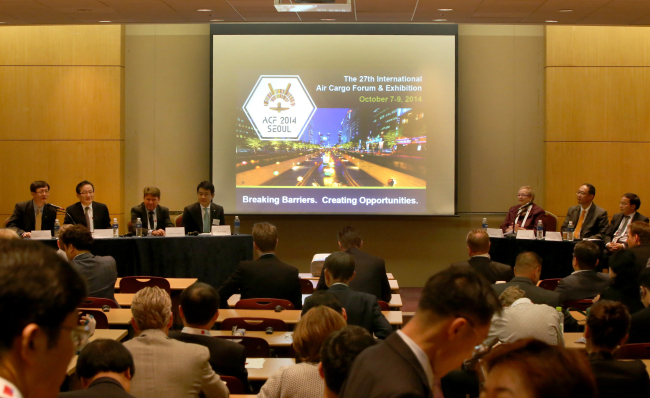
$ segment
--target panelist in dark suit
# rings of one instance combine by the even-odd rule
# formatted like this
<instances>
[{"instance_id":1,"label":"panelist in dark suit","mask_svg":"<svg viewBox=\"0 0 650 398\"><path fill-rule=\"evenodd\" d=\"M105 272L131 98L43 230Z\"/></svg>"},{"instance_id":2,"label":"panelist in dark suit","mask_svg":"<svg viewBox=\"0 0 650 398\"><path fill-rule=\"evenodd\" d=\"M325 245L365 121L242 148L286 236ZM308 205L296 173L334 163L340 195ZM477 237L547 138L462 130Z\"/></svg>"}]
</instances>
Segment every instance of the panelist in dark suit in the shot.
<instances>
[{"instance_id":1,"label":"panelist in dark suit","mask_svg":"<svg viewBox=\"0 0 650 398\"><path fill-rule=\"evenodd\" d=\"M58 242L60 249L64 251L73 268L83 276L87 283L89 297L104 298L115 301L114 293L114 289L117 277L116 263L113 257L109 256L94 256L90 251L93 241L92 235L85 226L77 224L68 227L61 233Z\"/></svg>"},{"instance_id":2,"label":"panelist in dark suit","mask_svg":"<svg viewBox=\"0 0 650 398\"><path fill-rule=\"evenodd\" d=\"M182 223L185 229L185 233L195 232L204 233L210 233L213 220L219 220L219 225L225 225L225 214L222 206L212 203L215 195L215 187L210 181L202 181L197 187L198 202L192 205L185 207L182 216Z\"/></svg>"},{"instance_id":3,"label":"panelist in dark suit","mask_svg":"<svg viewBox=\"0 0 650 398\"><path fill-rule=\"evenodd\" d=\"M650 225L644 222L632 222L628 228L628 237L627 242L629 249L635 254L635 266L638 273L639 273L645 269L650 258Z\"/></svg>"},{"instance_id":4,"label":"panelist in dark suit","mask_svg":"<svg viewBox=\"0 0 650 398\"><path fill-rule=\"evenodd\" d=\"M469 232L466 239L467 246L470 259L465 261L457 262L452 264L450 268L466 268L471 269L483 276L492 284L498 281L510 281L513 277L513 271L511 266L504 264L492 261L489 256L490 242L487 232L482 229L477 229Z\"/></svg>"},{"instance_id":5,"label":"panelist in dark suit","mask_svg":"<svg viewBox=\"0 0 650 398\"><path fill-rule=\"evenodd\" d=\"M159 205L161 191L156 187L144 187L144 197L143 201L139 206L134 206L131 210L131 223L134 228L139 217L142 222L143 227L145 230L152 230L152 235L157 236L165 236L165 227L174 227L174 225L171 221L168 208Z\"/></svg>"},{"instance_id":6,"label":"panelist in dark suit","mask_svg":"<svg viewBox=\"0 0 650 398\"><path fill-rule=\"evenodd\" d=\"M266 222L253 224L252 232L254 247L259 256L258 260L240 262L233 273L219 289L219 293L221 300L221 308L228 308L227 300L240 289L241 299L258 298L267 298L284 299L293 303L295 309L302 309L302 297L298 269L279 260L274 253L278 241L276 226Z\"/></svg>"},{"instance_id":7,"label":"panelist in dark suit","mask_svg":"<svg viewBox=\"0 0 650 398\"><path fill-rule=\"evenodd\" d=\"M216 374L236 377L241 381L247 391L252 392L248 378L248 373L245 367L246 361L244 346L228 340L210 336L210 331L217 320L220 301L218 293L212 286L197 281L181 292L179 311L184 327L181 331L169 331L169 337L186 343L197 344L207 347L210 353L210 364Z\"/></svg>"},{"instance_id":8,"label":"panelist in dark suit","mask_svg":"<svg viewBox=\"0 0 650 398\"><path fill-rule=\"evenodd\" d=\"M380 339L384 339L393 331L390 324L382 313L377 301L376 297L370 294L355 291L348 286L350 281L355 278L355 261L353 257L344 252L336 252L329 255L325 261L323 269L327 286L329 287L328 292L332 294L338 298L346 312L348 324L362 327ZM305 301L303 308L303 315L313 306L309 296Z\"/></svg>"},{"instance_id":9,"label":"panelist in dark suit","mask_svg":"<svg viewBox=\"0 0 650 398\"><path fill-rule=\"evenodd\" d=\"M83 390L67 392L59 394L59 398L134 398L130 393L131 380L135 374L135 368L133 358L129 351L118 341L107 339L98 339L87 344L82 350L77 360L76 372L79 376Z\"/></svg>"},{"instance_id":10,"label":"panelist in dark suit","mask_svg":"<svg viewBox=\"0 0 650 398\"><path fill-rule=\"evenodd\" d=\"M518 205L511 207L504 222L500 227L505 234L513 231L513 228L517 230L522 229L526 229L530 230L535 229L539 220L545 221L545 211L541 207L534 203L533 203L535 196L534 192L530 186L522 186L519 190L517 195ZM544 230L546 230L546 225L544 225Z\"/></svg>"},{"instance_id":11,"label":"panelist in dark suit","mask_svg":"<svg viewBox=\"0 0 650 398\"><path fill-rule=\"evenodd\" d=\"M605 232L603 240L609 253L617 250L626 248L627 244L628 232L629 225L633 222L640 221L648 223L649 219L638 212L641 202L639 197L633 193L625 193L620 201L619 206L621 212L614 215L610 223Z\"/></svg>"},{"instance_id":12,"label":"panelist in dark suit","mask_svg":"<svg viewBox=\"0 0 650 398\"><path fill-rule=\"evenodd\" d=\"M639 282L641 289L641 300L645 308L631 316L631 325L629 333L629 338L627 343L631 344L642 343L650 343L650 269L647 268L643 270L639 278Z\"/></svg>"},{"instance_id":13,"label":"panelist in dark suit","mask_svg":"<svg viewBox=\"0 0 650 398\"><path fill-rule=\"evenodd\" d=\"M594 242L588 241L577 242L574 248L572 264L574 269L572 274L560 280L555 290L556 292L560 293L560 299L562 303L569 301L592 298L602 293L611 283L610 277L606 274L596 272L595 269L599 261L600 255L600 251L598 247Z\"/></svg>"},{"instance_id":14,"label":"panelist in dark suit","mask_svg":"<svg viewBox=\"0 0 650 398\"><path fill-rule=\"evenodd\" d=\"M386 273L386 268L384 260L379 257L373 256L360 250L363 246L363 241L359 231L355 227L347 226L338 232L338 241L339 249L354 257L356 277L349 284L350 288L356 291L374 295L379 300L390 302L392 295L389 282ZM324 275L322 271L316 290L327 290L328 288L325 282Z\"/></svg>"},{"instance_id":15,"label":"panelist in dark suit","mask_svg":"<svg viewBox=\"0 0 650 398\"><path fill-rule=\"evenodd\" d=\"M537 286L542 270L542 260L535 252L522 252L517 257L514 272L515 277L506 283L494 284L493 288L498 297L510 286L517 286L525 292L525 297L529 298L534 304L545 304L554 308L561 305L559 293L544 289Z\"/></svg>"},{"instance_id":16,"label":"panelist in dark suit","mask_svg":"<svg viewBox=\"0 0 650 398\"><path fill-rule=\"evenodd\" d=\"M10 229L14 229L18 234L25 238L31 237L31 230L53 230L57 213L56 208L47 204L50 188L49 184L44 181L34 181L30 186L30 191L33 199L16 204L12 215L7 221L6 227Z\"/></svg>"},{"instance_id":17,"label":"panelist in dark suit","mask_svg":"<svg viewBox=\"0 0 650 398\"><path fill-rule=\"evenodd\" d=\"M606 230L608 225L608 218L607 211L597 206L593 201L596 192L595 187L591 184L585 183L577 190L577 197L578 205L569 208L564 222L561 229L562 231L566 231L570 220L575 228L574 235L575 239L603 239Z\"/></svg>"},{"instance_id":18,"label":"panelist in dark suit","mask_svg":"<svg viewBox=\"0 0 650 398\"><path fill-rule=\"evenodd\" d=\"M108 208L105 204L94 201L94 185L88 181L82 181L76 187L76 194L80 201L66 208L66 215L64 220L64 224L79 224L88 228L91 233L96 229L107 229L111 228L111 220Z\"/></svg>"},{"instance_id":19,"label":"panelist in dark suit","mask_svg":"<svg viewBox=\"0 0 650 398\"><path fill-rule=\"evenodd\" d=\"M431 277L424 286L418 308L414 316L405 326L389 336L384 343L365 349L353 363L339 396L343 398L436 397L441 396L440 378L451 371L460 367L464 360L471 357L473 349L487 337L492 316L502 308L488 281L469 269L447 269Z\"/></svg>"}]
</instances>

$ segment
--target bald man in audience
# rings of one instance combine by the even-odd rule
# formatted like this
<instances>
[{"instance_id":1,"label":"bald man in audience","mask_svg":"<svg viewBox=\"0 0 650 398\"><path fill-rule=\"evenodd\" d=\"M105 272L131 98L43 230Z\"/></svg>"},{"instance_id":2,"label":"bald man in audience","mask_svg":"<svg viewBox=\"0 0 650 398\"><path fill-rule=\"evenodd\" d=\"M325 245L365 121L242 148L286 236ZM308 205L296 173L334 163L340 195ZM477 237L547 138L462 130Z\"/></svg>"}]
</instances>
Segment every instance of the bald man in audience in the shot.
<instances>
[{"instance_id":1,"label":"bald man in audience","mask_svg":"<svg viewBox=\"0 0 650 398\"><path fill-rule=\"evenodd\" d=\"M487 232L482 229L477 229L469 232L466 239L467 247L470 258L469 260L453 263L450 268L467 268L473 270L488 280L492 285L498 281L510 281L513 277L513 271L511 266L504 264L492 261L489 254L491 244Z\"/></svg>"},{"instance_id":2,"label":"bald man in audience","mask_svg":"<svg viewBox=\"0 0 650 398\"><path fill-rule=\"evenodd\" d=\"M555 290L556 292L560 293L560 299L562 303L576 300L593 298L603 292L611 283L610 277L606 274L600 273L595 270L601 254L599 248L594 242L588 241L577 242L574 248L572 264L574 271L572 274L560 280Z\"/></svg>"},{"instance_id":3,"label":"bald man in audience","mask_svg":"<svg viewBox=\"0 0 650 398\"><path fill-rule=\"evenodd\" d=\"M628 236L627 242L629 249L635 254L635 263L638 273L645 269L650 258L650 226L647 222L637 221L631 223L627 230Z\"/></svg>"},{"instance_id":4,"label":"bald man in audience","mask_svg":"<svg viewBox=\"0 0 650 398\"><path fill-rule=\"evenodd\" d=\"M498 296L511 286L516 286L525 292L527 298L536 304L545 304L554 308L561 305L559 293L544 289L537 286L542 270L542 260L535 252L522 252L517 257L514 269L515 277L507 283L495 284L492 286Z\"/></svg>"},{"instance_id":5,"label":"bald man in audience","mask_svg":"<svg viewBox=\"0 0 650 398\"><path fill-rule=\"evenodd\" d=\"M19 239L20 237L17 233L16 231L9 229L5 228L1 228L3 229L0 229L0 239Z\"/></svg>"}]
</instances>

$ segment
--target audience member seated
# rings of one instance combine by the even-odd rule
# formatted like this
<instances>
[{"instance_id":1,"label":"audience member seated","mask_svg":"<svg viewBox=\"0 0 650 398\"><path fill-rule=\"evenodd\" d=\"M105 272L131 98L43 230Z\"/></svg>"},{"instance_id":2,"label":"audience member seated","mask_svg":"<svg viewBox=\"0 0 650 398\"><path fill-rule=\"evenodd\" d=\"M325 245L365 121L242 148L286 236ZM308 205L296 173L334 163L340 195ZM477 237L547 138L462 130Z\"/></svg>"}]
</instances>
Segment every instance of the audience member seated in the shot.
<instances>
[{"instance_id":1,"label":"audience member seated","mask_svg":"<svg viewBox=\"0 0 650 398\"><path fill-rule=\"evenodd\" d=\"M514 273L515 277L506 283L494 284L493 288L498 296L511 286L516 286L525 292L526 297L530 299L535 304L545 304L554 308L561 305L559 293L550 291L537 286L542 270L542 259L534 252L522 252L517 257L514 269Z\"/></svg>"},{"instance_id":2,"label":"audience member seated","mask_svg":"<svg viewBox=\"0 0 650 398\"><path fill-rule=\"evenodd\" d=\"M94 201L94 185L88 181L82 181L76 187L76 192L79 202L69 206L66 209L66 215L64 220L64 224L79 224L88 228L91 233L96 229L107 229L111 228L111 220L109 210L105 204Z\"/></svg>"},{"instance_id":3,"label":"audience member seated","mask_svg":"<svg viewBox=\"0 0 650 398\"><path fill-rule=\"evenodd\" d=\"M603 291L599 298L601 300L607 300L619 302L626 306L631 315L645 308L640 297L640 291L638 283L638 273L635 264L635 254L630 250L625 249L615 251L611 256L609 260L610 277L612 278L612 284Z\"/></svg>"},{"instance_id":4,"label":"audience member seated","mask_svg":"<svg viewBox=\"0 0 650 398\"><path fill-rule=\"evenodd\" d=\"M321 377L325 382L325 398L337 398L351 366L357 356L365 349L376 344L376 340L364 329L358 326L352 325L348 325L342 329L331 334L325 341L322 346L320 351L321 361L319 365L319 372Z\"/></svg>"},{"instance_id":5,"label":"audience member seated","mask_svg":"<svg viewBox=\"0 0 650 398\"><path fill-rule=\"evenodd\" d=\"M574 237L577 239L602 239L608 226L608 218L607 211L596 205L593 201L596 192L595 187L591 184L586 183L579 187L577 194L577 199L578 205L569 208L561 230L566 231L568 227L568 223L572 221L574 228Z\"/></svg>"},{"instance_id":6,"label":"audience member seated","mask_svg":"<svg viewBox=\"0 0 650 398\"><path fill-rule=\"evenodd\" d=\"M6 228L2 228L1 230L0 228L0 239L19 239L20 237L17 232L11 229Z\"/></svg>"},{"instance_id":7,"label":"audience member seated","mask_svg":"<svg viewBox=\"0 0 650 398\"><path fill-rule=\"evenodd\" d=\"M650 343L650 268L643 270L639 278L639 282L641 291L641 300L645 308L631 316L631 324L628 343Z\"/></svg>"},{"instance_id":8,"label":"audience member seated","mask_svg":"<svg viewBox=\"0 0 650 398\"><path fill-rule=\"evenodd\" d=\"M637 211L641 204L640 198L635 193L627 193L623 195L619 205L621 212L614 215L604 235L603 239L606 248L608 252L613 252L627 247L628 229L632 222L641 221L648 223L649 219Z\"/></svg>"},{"instance_id":9,"label":"audience member seated","mask_svg":"<svg viewBox=\"0 0 650 398\"><path fill-rule=\"evenodd\" d=\"M481 398L497 398L506 397L529 398L597 398L596 384L586 359L584 355L577 350L571 350L532 339L496 346L483 360L483 369L486 376Z\"/></svg>"},{"instance_id":10,"label":"audience member seated","mask_svg":"<svg viewBox=\"0 0 650 398\"><path fill-rule=\"evenodd\" d=\"M348 324L362 327L380 339L385 339L393 330L390 324L382 313L375 296L365 293L355 291L348 286L349 282L355 278L355 261L353 257L344 252L336 252L329 255L325 261L323 269L325 274L326 283L328 287L328 292L337 297L346 311ZM303 309L303 314L312 307L311 297L307 297Z\"/></svg>"},{"instance_id":11,"label":"audience member seated","mask_svg":"<svg viewBox=\"0 0 650 398\"><path fill-rule=\"evenodd\" d=\"M293 347L301 362L294 365L282 367L272 374L263 386L258 396L260 398L322 398L324 394L324 383L319 374L320 351L323 343L330 334L341 329L346 326L346 322L341 315L330 308L324 306L320 306L312 309L303 316L295 327L293 337Z\"/></svg>"},{"instance_id":12,"label":"audience member seated","mask_svg":"<svg viewBox=\"0 0 650 398\"><path fill-rule=\"evenodd\" d=\"M67 373L69 363L73 355L87 339L87 332L79 328L77 308L86 294L86 284L70 264L58 257L51 249L40 243L17 240L0 240L0 317L2 324L0 331L0 393L1 397L48 398L56 397Z\"/></svg>"},{"instance_id":13,"label":"audience member seated","mask_svg":"<svg viewBox=\"0 0 650 398\"><path fill-rule=\"evenodd\" d=\"M173 227L175 226L170 217L168 208L163 206L159 205L161 192L159 188L155 187L145 187L143 191L143 201L140 205L134 206L131 210L131 221L132 227L135 227L137 219L140 218L144 231L151 230L153 236L165 236L166 227Z\"/></svg>"},{"instance_id":14,"label":"audience member seated","mask_svg":"<svg viewBox=\"0 0 650 398\"><path fill-rule=\"evenodd\" d=\"M605 300L601 300L590 308L585 331L586 347L590 364L597 383L600 398L637 397L650 397L650 380L645 365L641 360L625 361L615 360L613 353L626 342L630 325L630 316L625 306L620 303Z\"/></svg>"},{"instance_id":15,"label":"audience member seated","mask_svg":"<svg viewBox=\"0 0 650 398\"><path fill-rule=\"evenodd\" d=\"M173 323L170 295L158 287L145 287L134 295L131 308L133 317L131 321L137 336L123 344L132 353L137 373L131 383L131 393L139 398L184 397L199 397L200 393L207 398L216 397L229 397L229 390L209 364L210 354L208 348L200 345L184 343L168 337L168 332Z\"/></svg>"},{"instance_id":16,"label":"audience member seated","mask_svg":"<svg viewBox=\"0 0 650 398\"><path fill-rule=\"evenodd\" d=\"M522 186L519 190L517 196L518 205L511 207L504 222L500 227L504 233L509 233L523 229L531 230L535 229L539 220L544 221L545 215L545 210L533 202L535 198L534 192L530 186Z\"/></svg>"},{"instance_id":17,"label":"audience member seated","mask_svg":"<svg viewBox=\"0 0 650 398\"><path fill-rule=\"evenodd\" d=\"M354 362L340 393L340 397L369 398L406 396L413 397L437 397L441 395L440 377L459 367L465 359L470 358L475 347L486 339L493 314L502 311L499 301L487 280L469 269L455 269L451 268L438 273L429 279L423 289L417 311L414 316L403 328L392 334L382 343L364 350Z\"/></svg>"},{"instance_id":18,"label":"audience member seated","mask_svg":"<svg viewBox=\"0 0 650 398\"><path fill-rule=\"evenodd\" d=\"M309 309L321 306L326 306L334 310L343 316L347 323L347 315L346 311L343 307L338 297L328 291L321 290L317 290L305 300L305 305L309 302L309 307L305 309L305 306L303 306L302 317Z\"/></svg>"},{"instance_id":19,"label":"audience member seated","mask_svg":"<svg viewBox=\"0 0 650 398\"><path fill-rule=\"evenodd\" d=\"M60 235L58 243L60 249L64 251L68 259L76 270L84 277L88 284L89 296L91 297L111 299L115 301L114 290L117 277L116 263L113 257L109 256L96 256L89 252L94 241L88 228L78 224L67 227L64 232Z\"/></svg>"},{"instance_id":20,"label":"audience member seated","mask_svg":"<svg viewBox=\"0 0 650 398\"><path fill-rule=\"evenodd\" d=\"M187 343L197 344L207 347L210 352L210 363L214 371L220 375L237 377L248 391L252 391L249 384L248 373L245 367L246 359L244 346L228 340L211 337L210 331L214 325L219 315L218 311L220 300L216 289L208 284L197 282L182 291L180 299L179 313L184 326L181 332L175 331L169 331L169 337Z\"/></svg>"},{"instance_id":21,"label":"audience member seated","mask_svg":"<svg viewBox=\"0 0 650 398\"><path fill-rule=\"evenodd\" d=\"M611 284L611 280L609 276L605 274L596 272L595 269L599 261L600 251L598 247L594 242L586 241L581 241L576 244L573 251L573 258L572 263L574 271L572 274L560 280L555 290L560 293L560 300L562 303L569 301L592 298L600 294Z\"/></svg>"},{"instance_id":22,"label":"audience member seated","mask_svg":"<svg viewBox=\"0 0 650 398\"><path fill-rule=\"evenodd\" d=\"M477 229L469 232L466 239L467 247L470 259L465 261L457 262L451 265L452 268L470 268L487 279L492 285L498 281L510 281L513 277L513 271L511 266L504 264L492 261L489 254L490 246L490 241L487 232L482 229Z\"/></svg>"},{"instance_id":23,"label":"audience member seated","mask_svg":"<svg viewBox=\"0 0 650 398\"><path fill-rule=\"evenodd\" d=\"M24 238L30 238L32 230L53 230L56 218L57 212L55 207L47 205L50 191L50 187L48 183L44 181L35 181L30 184L30 192L33 199L17 203L13 211L6 224L7 228L15 230L17 234Z\"/></svg>"},{"instance_id":24,"label":"audience member seated","mask_svg":"<svg viewBox=\"0 0 650 398\"><path fill-rule=\"evenodd\" d=\"M635 255L635 262L638 274L647 267L648 260L650 259L650 225L645 222L638 221L630 224L628 228L628 238L627 243L629 248Z\"/></svg>"},{"instance_id":25,"label":"audience member seated","mask_svg":"<svg viewBox=\"0 0 650 398\"><path fill-rule=\"evenodd\" d=\"M386 269L385 262L382 258L374 256L362 251L364 243L359 231L355 228L350 226L346 226L338 232L338 245L340 250L345 252L353 257L355 261L357 274L354 280L350 282L350 288L356 291L374 295L379 300L390 302L392 294L389 282L386 273ZM327 290L328 288L324 278L324 272L321 272L320 278L316 290Z\"/></svg>"},{"instance_id":26,"label":"audience member seated","mask_svg":"<svg viewBox=\"0 0 650 398\"><path fill-rule=\"evenodd\" d=\"M492 346L497 342L506 343L511 343L521 339L534 338L551 345L564 346L560 313L555 308L542 304L533 304L531 300L525 297L525 292L516 286L511 286L502 293L499 298L504 308L502 314L493 317L488 337L483 345Z\"/></svg>"},{"instance_id":27,"label":"audience member seated","mask_svg":"<svg viewBox=\"0 0 650 398\"><path fill-rule=\"evenodd\" d=\"M131 380L135 373L133 358L129 351L119 342L108 339L101 339L91 342L83 348L77 360L76 371L84 389L60 394L58 398L135 398L129 393L131 388Z\"/></svg>"},{"instance_id":28,"label":"audience member seated","mask_svg":"<svg viewBox=\"0 0 650 398\"><path fill-rule=\"evenodd\" d=\"M234 294L240 291L241 299L260 298L267 298L284 299L293 303L295 309L302 309L302 297L298 269L279 260L274 253L278 241L276 226L266 222L253 224L252 235L255 250L259 257L257 261L241 261L233 273L219 289L219 294L221 298L221 308L228 308L227 300Z\"/></svg>"}]
</instances>

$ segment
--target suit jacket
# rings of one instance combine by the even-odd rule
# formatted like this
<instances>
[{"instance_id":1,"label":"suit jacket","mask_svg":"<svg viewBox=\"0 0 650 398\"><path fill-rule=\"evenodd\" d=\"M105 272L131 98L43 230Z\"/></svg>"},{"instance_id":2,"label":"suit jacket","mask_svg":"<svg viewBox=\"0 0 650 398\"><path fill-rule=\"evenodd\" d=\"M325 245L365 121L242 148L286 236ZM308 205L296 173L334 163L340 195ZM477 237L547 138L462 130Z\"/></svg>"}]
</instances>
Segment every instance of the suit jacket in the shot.
<instances>
[{"instance_id":1,"label":"suit jacket","mask_svg":"<svg viewBox=\"0 0 650 398\"><path fill-rule=\"evenodd\" d=\"M273 254L266 254L254 261L241 261L233 273L219 289L219 294L221 298L221 308L229 308L227 302L228 298L240 290L242 299L257 298L268 298L283 299L291 301L296 309L302 309L302 297L298 269L281 261Z\"/></svg>"},{"instance_id":2,"label":"suit jacket","mask_svg":"<svg viewBox=\"0 0 650 398\"><path fill-rule=\"evenodd\" d=\"M163 206L158 205L155 210L157 223L157 230L160 229L164 230L168 227L175 227L174 223L170 220L169 209ZM137 206L134 206L131 210L131 222L134 228L136 223L137 218L140 218L144 225L148 225L148 211L144 205L144 202Z\"/></svg>"},{"instance_id":3,"label":"suit jacket","mask_svg":"<svg viewBox=\"0 0 650 398\"><path fill-rule=\"evenodd\" d=\"M195 344L188 344L170 338L161 330L148 329L144 331L137 337L124 343L125 347L130 351L133 357L136 371L131 383L131 393L139 398L155 398L168 397L181 398L198 397L201 391L208 398L229 396L228 389L211 367L209 362L210 356L208 348Z\"/></svg>"},{"instance_id":4,"label":"suit jacket","mask_svg":"<svg viewBox=\"0 0 650 398\"><path fill-rule=\"evenodd\" d=\"M106 205L98 202L93 201L91 205L93 212L93 229L108 229L112 227L109 211ZM88 227L82 203L78 202L72 205L71 205L66 208L66 215L64 220L64 224L80 224Z\"/></svg>"},{"instance_id":5,"label":"suit jacket","mask_svg":"<svg viewBox=\"0 0 650 398\"><path fill-rule=\"evenodd\" d=\"M203 233L203 220L200 202L195 204L185 207L183 212L182 223L185 228L185 233L196 232ZM210 226L215 218L220 220L220 225L226 225L223 207L213 203L210 204Z\"/></svg>"},{"instance_id":6,"label":"suit jacket","mask_svg":"<svg viewBox=\"0 0 650 398\"><path fill-rule=\"evenodd\" d=\"M650 257L650 244L642 244L629 248L635 255L635 263L636 269L639 274L647 267L648 260Z\"/></svg>"},{"instance_id":7,"label":"suit jacket","mask_svg":"<svg viewBox=\"0 0 650 398\"><path fill-rule=\"evenodd\" d=\"M30 232L35 229L35 213L33 199L16 204L12 215L7 222L7 228L16 229L16 232L20 235L25 232ZM57 213L55 208L50 206L44 205L43 212L41 219L41 230L53 230Z\"/></svg>"},{"instance_id":8,"label":"suit jacket","mask_svg":"<svg viewBox=\"0 0 650 398\"><path fill-rule=\"evenodd\" d=\"M87 283L89 297L103 298L110 299L115 301L114 292L114 288L117 278L116 263L113 257L109 256L95 256L90 253L85 253L79 255L73 259L71 263L73 267L83 276Z\"/></svg>"},{"instance_id":9,"label":"suit jacket","mask_svg":"<svg viewBox=\"0 0 650 398\"><path fill-rule=\"evenodd\" d=\"M514 276L512 267L508 265L492 261L490 258L479 256L473 256L468 260L454 263L450 266L453 268L470 268L484 277L492 284L494 284L498 281L510 281Z\"/></svg>"},{"instance_id":10,"label":"suit jacket","mask_svg":"<svg viewBox=\"0 0 650 398\"><path fill-rule=\"evenodd\" d=\"M600 295L600 300L607 300L619 302L626 306L630 314L633 314L642 310L645 308L641 300L638 285L634 288L631 288L624 290L616 286L613 280L611 287L607 287Z\"/></svg>"},{"instance_id":11,"label":"suit jacket","mask_svg":"<svg viewBox=\"0 0 650 398\"><path fill-rule=\"evenodd\" d=\"M135 398L134 396L126 392L120 382L110 377L101 377L92 382L87 389L61 393L59 394L59 398Z\"/></svg>"},{"instance_id":12,"label":"suit jacket","mask_svg":"<svg viewBox=\"0 0 650 398\"><path fill-rule=\"evenodd\" d=\"M589 210L586 215L581 229L580 238L583 239L589 238L596 239L602 239L608 226L608 218L607 211L599 207L593 202ZM565 219L561 229L563 232L567 229L569 221L572 221L574 228L576 227L582 210L580 204L569 208Z\"/></svg>"},{"instance_id":13,"label":"suit jacket","mask_svg":"<svg viewBox=\"0 0 650 398\"><path fill-rule=\"evenodd\" d=\"M356 291L371 294L377 297L377 299L387 302L391 301L392 295L386 272L385 261L379 257L373 256L364 252L357 248L352 248L345 251L354 258L356 276L349 284L350 288ZM316 290L327 290L328 288L325 282L324 271L321 274Z\"/></svg>"},{"instance_id":14,"label":"suit jacket","mask_svg":"<svg viewBox=\"0 0 650 398\"><path fill-rule=\"evenodd\" d=\"M345 285L341 284L336 284L330 287L328 291L337 297L346 311L347 315L347 323L350 325L356 325L364 328L380 339L385 339L393 330L390 324L382 313L375 296L361 292L357 292ZM312 306L311 301L309 296L305 301L303 308L302 314L306 313Z\"/></svg>"},{"instance_id":15,"label":"suit jacket","mask_svg":"<svg viewBox=\"0 0 650 398\"><path fill-rule=\"evenodd\" d=\"M535 229L537 224L540 219L544 222L545 214L545 210L533 202L531 211L526 220L525 225L521 226L526 229ZM514 223L518 211L521 205L517 205L510 208L504 223L500 226L504 233L510 225ZM523 211L518 220L520 225L523 220L527 211ZM544 225L544 230L546 230L546 225Z\"/></svg>"},{"instance_id":16,"label":"suit jacket","mask_svg":"<svg viewBox=\"0 0 650 398\"><path fill-rule=\"evenodd\" d=\"M559 293L547 290L536 286L531 279L523 277L514 277L509 283L494 284L493 289L498 296L509 287L516 286L523 290L526 294L526 297L530 299L535 304L545 304L554 308L561 306L560 295Z\"/></svg>"},{"instance_id":17,"label":"suit jacket","mask_svg":"<svg viewBox=\"0 0 650 398\"><path fill-rule=\"evenodd\" d=\"M605 352L589 353L589 362L597 384L600 398L637 397L646 397L650 396L650 380L645 365L641 360L623 361L615 360L611 354Z\"/></svg>"},{"instance_id":18,"label":"suit jacket","mask_svg":"<svg viewBox=\"0 0 650 398\"><path fill-rule=\"evenodd\" d=\"M619 228L624 216L623 213L618 213L613 216L611 221L604 234L603 240L605 244L610 243L613 239L614 235ZM642 221L648 223L650 220L645 216L638 212L635 212L634 217L628 222L628 226L630 222Z\"/></svg>"},{"instance_id":19,"label":"suit jacket","mask_svg":"<svg viewBox=\"0 0 650 398\"><path fill-rule=\"evenodd\" d=\"M628 341L627 343L631 344L642 343L650 343L650 307L646 307L646 308L636 313L631 316L631 324Z\"/></svg>"},{"instance_id":20,"label":"suit jacket","mask_svg":"<svg viewBox=\"0 0 650 398\"><path fill-rule=\"evenodd\" d=\"M210 353L210 364L212 368L217 374L236 377L242 382L247 391L252 392L249 382L247 369L245 368L246 358L244 346L228 340L216 337L178 332L180 331L169 331L169 337L186 343L202 345L208 348Z\"/></svg>"},{"instance_id":21,"label":"suit jacket","mask_svg":"<svg viewBox=\"0 0 650 398\"><path fill-rule=\"evenodd\" d=\"M560 280L555 290L556 292L560 293L560 299L562 303L569 301L592 298L602 293L611 283L611 279L607 274L601 273L591 270L586 270L574 273Z\"/></svg>"},{"instance_id":22,"label":"suit jacket","mask_svg":"<svg viewBox=\"0 0 650 398\"><path fill-rule=\"evenodd\" d=\"M356 398L360 397L369 398L416 397L425 398L433 396L424 370L414 354L398 333L393 333L384 342L368 348L361 352L353 363L347 378L342 387L339 398Z\"/></svg>"}]
</instances>

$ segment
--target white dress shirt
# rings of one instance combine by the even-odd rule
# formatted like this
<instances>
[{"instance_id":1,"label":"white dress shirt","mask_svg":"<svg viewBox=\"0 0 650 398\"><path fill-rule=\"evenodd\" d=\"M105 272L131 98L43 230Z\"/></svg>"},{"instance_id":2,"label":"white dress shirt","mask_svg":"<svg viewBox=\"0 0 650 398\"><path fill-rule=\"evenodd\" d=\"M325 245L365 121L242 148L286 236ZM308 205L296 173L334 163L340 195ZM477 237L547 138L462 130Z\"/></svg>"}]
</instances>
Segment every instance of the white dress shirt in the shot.
<instances>
[{"instance_id":1,"label":"white dress shirt","mask_svg":"<svg viewBox=\"0 0 650 398\"><path fill-rule=\"evenodd\" d=\"M434 376L429 358L423 350L408 336L400 329L398 329L397 333L412 351L418 360L424 371L430 387L433 392L434 386Z\"/></svg>"},{"instance_id":2,"label":"white dress shirt","mask_svg":"<svg viewBox=\"0 0 650 398\"><path fill-rule=\"evenodd\" d=\"M517 300L509 307L504 308L501 316L495 315L493 318L488 336L484 344L491 345L496 341L504 343L511 343L521 339L534 338L548 343L546 344L564 346L565 344L561 329L559 312L554 308L544 304L533 304L529 298L522 298Z\"/></svg>"}]
</instances>

